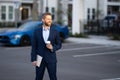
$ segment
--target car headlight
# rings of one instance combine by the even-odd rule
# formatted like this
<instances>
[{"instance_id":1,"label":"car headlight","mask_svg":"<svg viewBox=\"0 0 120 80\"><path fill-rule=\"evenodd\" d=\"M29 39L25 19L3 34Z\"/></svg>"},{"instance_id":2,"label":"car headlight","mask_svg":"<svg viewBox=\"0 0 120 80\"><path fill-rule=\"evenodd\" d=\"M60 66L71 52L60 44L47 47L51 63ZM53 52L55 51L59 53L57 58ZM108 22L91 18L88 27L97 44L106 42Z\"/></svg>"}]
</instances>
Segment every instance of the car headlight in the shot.
<instances>
[{"instance_id":1,"label":"car headlight","mask_svg":"<svg viewBox=\"0 0 120 80\"><path fill-rule=\"evenodd\" d=\"M15 35L15 39L20 38L20 35Z\"/></svg>"},{"instance_id":2,"label":"car headlight","mask_svg":"<svg viewBox=\"0 0 120 80\"><path fill-rule=\"evenodd\" d=\"M21 37L20 35L13 35L12 37L13 39L17 39Z\"/></svg>"}]
</instances>

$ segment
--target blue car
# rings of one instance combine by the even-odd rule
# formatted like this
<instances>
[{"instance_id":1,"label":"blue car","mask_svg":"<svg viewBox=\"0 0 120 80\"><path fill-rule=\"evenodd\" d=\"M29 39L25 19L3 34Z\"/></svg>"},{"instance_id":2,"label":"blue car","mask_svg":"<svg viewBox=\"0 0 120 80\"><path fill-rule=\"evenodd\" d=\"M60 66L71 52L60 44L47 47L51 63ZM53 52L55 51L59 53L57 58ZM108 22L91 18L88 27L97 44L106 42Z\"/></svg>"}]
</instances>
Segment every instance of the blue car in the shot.
<instances>
[{"instance_id":1,"label":"blue car","mask_svg":"<svg viewBox=\"0 0 120 80\"><path fill-rule=\"evenodd\" d=\"M6 44L9 45L20 45L24 46L29 45L31 44L32 36L33 33L35 29L39 28L42 23L41 21L30 21L32 22L28 22L22 25L18 28L14 29L11 30L11 29L5 31L1 31L0 34L0 43ZM68 38L69 34L69 31L67 26L61 26L57 24L53 24L53 26L57 26L55 27L54 28L59 31L60 35L62 41L67 38Z\"/></svg>"}]
</instances>

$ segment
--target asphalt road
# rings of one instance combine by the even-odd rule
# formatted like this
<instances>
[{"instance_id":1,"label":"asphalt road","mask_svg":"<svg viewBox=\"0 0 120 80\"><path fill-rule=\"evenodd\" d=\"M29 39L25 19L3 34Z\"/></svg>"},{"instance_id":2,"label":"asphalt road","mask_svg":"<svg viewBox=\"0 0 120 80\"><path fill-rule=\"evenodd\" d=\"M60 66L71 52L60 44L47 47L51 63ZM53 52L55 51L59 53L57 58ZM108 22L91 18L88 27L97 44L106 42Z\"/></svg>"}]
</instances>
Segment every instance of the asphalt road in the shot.
<instances>
[{"instance_id":1,"label":"asphalt road","mask_svg":"<svg viewBox=\"0 0 120 80\"><path fill-rule=\"evenodd\" d=\"M120 46L108 46L104 45L86 44L67 43L63 43L63 46L61 50L57 51L58 65L57 76L58 74L58 80L120 80ZM14 47L4 46L0 46L0 80L34 80L35 74L34 67L31 65L30 58L31 47L30 46L26 47ZM47 71L46 69L44 80L49 80L49 77Z\"/></svg>"}]
</instances>

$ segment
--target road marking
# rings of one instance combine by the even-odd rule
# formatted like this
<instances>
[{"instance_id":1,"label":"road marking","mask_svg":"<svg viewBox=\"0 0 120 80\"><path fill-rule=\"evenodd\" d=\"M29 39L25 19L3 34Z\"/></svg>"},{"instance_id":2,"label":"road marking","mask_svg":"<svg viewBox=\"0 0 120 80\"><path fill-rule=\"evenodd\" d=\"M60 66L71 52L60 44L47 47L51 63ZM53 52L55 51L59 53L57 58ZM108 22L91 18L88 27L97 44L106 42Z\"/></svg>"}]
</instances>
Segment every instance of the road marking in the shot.
<instances>
[{"instance_id":1,"label":"road marking","mask_svg":"<svg viewBox=\"0 0 120 80\"><path fill-rule=\"evenodd\" d=\"M86 57L91 56L104 55L112 54L116 54L120 53L120 51L115 51L111 52L106 52L100 53L88 54L77 55L73 55L73 57Z\"/></svg>"},{"instance_id":2,"label":"road marking","mask_svg":"<svg viewBox=\"0 0 120 80\"><path fill-rule=\"evenodd\" d=\"M59 50L59 52L63 51L67 51L80 50L89 49L102 48L111 47L109 46L96 46L92 47L86 47L80 48L76 48L64 49ZM112 46L112 47L116 48L120 48L118 47Z\"/></svg>"},{"instance_id":3,"label":"road marking","mask_svg":"<svg viewBox=\"0 0 120 80\"><path fill-rule=\"evenodd\" d=\"M66 44L61 44L64 45L75 45L79 43L64 43Z\"/></svg>"},{"instance_id":4,"label":"road marking","mask_svg":"<svg viewBox=\"0 0 120 80\"><path fill-rule=\"evenodd\" d=\"M120 78L112 78L110 79L101 79L104 80L120 80Z\"/></svg>"},{"instance_id":5,"label":"road marking","mask_svg":"<svg viewBox=\"0 0 120 80\"><path fill-rule=\"evenodd\" d=\"M61 51L70 51L77 50L88 49L99 48L106 47L104 46L96 46L94 47L88 47L80 48L76 48L64 49L58 50Z\"/></svg>"}]
</instances>

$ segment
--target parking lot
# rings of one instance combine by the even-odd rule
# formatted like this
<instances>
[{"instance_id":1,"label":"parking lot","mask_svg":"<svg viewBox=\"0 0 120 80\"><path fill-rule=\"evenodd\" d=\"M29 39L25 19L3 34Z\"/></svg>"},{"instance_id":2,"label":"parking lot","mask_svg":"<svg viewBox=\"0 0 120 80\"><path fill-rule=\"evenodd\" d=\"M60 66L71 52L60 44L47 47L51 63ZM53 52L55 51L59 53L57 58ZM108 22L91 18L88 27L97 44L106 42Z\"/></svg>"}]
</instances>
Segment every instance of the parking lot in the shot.
<instances>
[{"instance_id":1,"label":"parking lot","mask_svg":"<svg viewBox=\"0 0 120 80\"><path fill-rule=\"evenodd\" d=\"M69 43L63 43L63 45L62 49L57 52L58 62L58 71L57 69L58 80L120 80L120 53L120 46L110 45L112 46L106 45L91 44L85 43L73 43L67 42ZM31 46L23 47L16 47L4 46L0 46L0 80L34 80L35 75L34 72L34 68L31 64L30 59ZM44 80L49 80L48 74L46 69L45 77L44 75Z\"/></svg>"}]
</instances>

